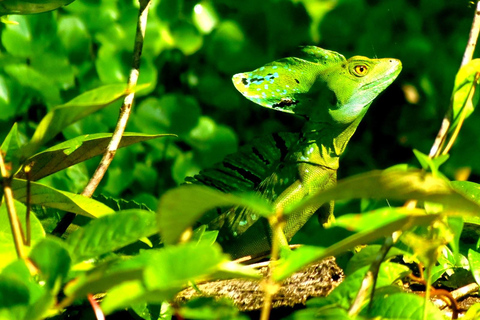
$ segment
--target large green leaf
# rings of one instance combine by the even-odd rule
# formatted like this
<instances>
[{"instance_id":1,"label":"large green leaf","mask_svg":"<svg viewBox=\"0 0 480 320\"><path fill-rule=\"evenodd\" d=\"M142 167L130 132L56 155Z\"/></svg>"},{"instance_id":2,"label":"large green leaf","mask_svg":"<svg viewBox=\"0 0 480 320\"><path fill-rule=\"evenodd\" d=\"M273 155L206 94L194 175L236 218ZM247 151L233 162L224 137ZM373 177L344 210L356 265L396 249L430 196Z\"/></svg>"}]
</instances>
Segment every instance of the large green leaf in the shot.
<instances>
[{"instance_id":1,"label":"large green leaf","mask_svg":"<svg viewBox=\"0 0 480 320\"><path fill-rule=\"evenodd\" d=\"M31 274L25 263L25 260L17 260L5 268L0 275L0 319L31 320L44 319L48 315L48 310L54 306L55 300L54 295L45 287L39 284L36 279Z\"/></svg>"},{"instance_id":2,"label":"large green leaf","mask_svg":"<svg viewBox=\"0 0 480 320\"><path fill-rule=\"evenodd\" d=\"M177 242L184 231L195 223L205 212L214 208L227 206L231 207L236 206L241 206L249 209L263 216L267 216L273 213L272 205L264 199L252 194L244 194L240 195L226 194L209 187L198 185L185 185L168 191L163 195L160 201L158 209L158 221L160 229L164 242L169 244Z\"/></svg>"},{"instance_id":3,"label":"large green leaf","mask_svg":"<svg viewBox=\"0 0 480 320\"><path fill-rule=\"evenodd\" d=\"M459 70L456 76L454 88L452 96L453 98L453 119L451 127L452 131L458 123L462 111L465 110L465 118L469 117L474 110L479 98L478 89L476 90L472 100L467 100L475 80L476 74L480 72L480 59L473 59Z\"/></svg>"},{"instance_id":4,"label":"large green leaf","mask_svg":"<svg viewBox=\"0 0 480 320\"><path fill-rule=\"evenodd\" d=\"M75 231L68 239L68 243L73 253L73 258L76 262L87 259L96 257L102 254L113 251L132 243L143 237L149 236L155 233L158 229L156 223L155 213L150 211L134 209L119 211L114 214L105 216L91 221L84 227Z\"/></svg>"},{"instance_id":5,"label":"large green leaf","mask_svg":"<svg viewBox=\"0 0 480 320\"><path fill-rule=\"evenodd\" d=\"M5 203L4 201L0 207L0 270L8 264L17 259L14 243L9 220ZM30 218L31 232L31 244L33 245L45 237L45 232L38 218L31 212ZM26 228L25 224L26 216L26 209L25 205L15 200L15 208L23 229L25 232ZM28 246L24 248L28 250Z\"/></svg>"},{"instance_id":6,"label":"large green leaf","mask_svg":"<svg viewBox=\"0 0 480 320\"><path fill-rule=\"evenodd\" d=\"M401 200L406 200L413 199L443 204L444 206L444 211L454 215L458 214L464 216L473 216L477 217L480 212L480 205L467 198L453 189L448 181L444 179L431 174L416 170L405 171L396 169L388 169L383 171L373 171L351 177L338 182L336 186L318 193L296 204L289 206L285 209L285 215L294 212L300 212L306 208L328 202L332 200L366 198Z\"/></svg>"},{"instance_id":7,"label":"large green leaf","mask_svg":"<svg viewBox=\"0 0 480 320\"><path fill-rule=\"evenodd\" d=\"M176 246L169 246L159 250L147 250L129 261L124 262L124 268L139 268L143 269L143 279L139 280L125 282L109 290L105 299L102 303L102 308L107 314L115 310L140 302L155 302L160 303L165 300L171 300L177 292L186 286L189 282L201 279L218 270L225 261L227 261L226 255L222 254L220 246L216 244L212 246L204 243L189 243ZM125 292L130 292L126 296Z\"/></svg>"},{"instance_id":8,"label":"large green leaf","mask_svg":"<svg viewBox=\"0 0 480 320\"><path fill-rule=\"evenodd\" d=\"M80 95L68 102L54 108L42 119L33 135L31 140L22 150L22 155L25 159L30 156L41 146L63 130L67 126L108 105L127 94L125 85L116 84L103 86L86 92Z\"/></svg>"},{"instance_id":9,"label":"large green leaf","mask_svg":"<svg viewBox=\"0 0 480 320\"><path fill-rule=\"evenodd\" d=\"M357 270L345 278L341 284L337 287L326 297L313 299L307 303L308 307L321 307L332 304L348 309L357 295L357 293L361 286L369 266L366 266ZM406 276L411 272L408 267L397 263L386 262L381 264L377 278L375 287L378 288L389 286L397 280ZM367 298L364 303L368 302ZM401 289L398 289L397 292Z\"/></svg>"},{"instance_id":10,"label":"large green leaf","mask_svg":"<svg viewBox=\"0 0 480 320\"><path fill-rule=\"evenodd\" d=\"M390 215L395 216L384 222L375 217L375 213L358 215L357 219L359 225L367 225L368 220L372 224L371 228L366 228L359 232L343 240L342 240L327 248L322 248L310 246L303 246L291 252L274 270L273 277L278 281L282 280L311 263L315 261L323 259L329 256L334 256L354 248L356 246L366 244L393 233L398 230L407 229L419 225L428 225L439 217L436 215L417 214L418 210L414 211L409 215L404 211L397 211L391 208Z\"/></svg>"},{"instance_id":11,"label":"large green leaf","mask_svg":"<svg viewBox=\"0 0 480 320\"><path fill-rule=\"evenodd\" d=\"M424 314L425 302L425 298L412 293L399 292L394 294L375 297L372 306L368 313L369 316L376 317L381 317L382 319L401 320L405 319L414 320L434 320L447 319L443 313L431 303L427 301L427 310Z\"/></svg>"},{"instance_id":12,"label":"large green leaf","mask_svg":"<svg viewBox=\"0 0 480 320\"><path fill-rule=\"evenodd\" d=\"M18 132L18 127L17 123L15 123L10 130L8 134L2 143L0 147L0 148L4 155L5 161L6 162L10 162L12 157L12 154L14 154L20 149L21 143Z\"/></svg>"},{"instance_id":13,"label":"large green leaf","mask_svg":"<svg viewBox=\"0 0 480 320\"><path fill-rule=\"evenodd\" d=\"M468 181L451 181L450 184L454 190L463 195L470 200L474 202L480 206L480 184ZM465 216L463 218L464 222L480 225L480 216Z\"/></svg>"},{"instance_id":14,"label":"large green leaf","mask_svg":"<svg viewBox=\"0 0 480 320\"><path fill-rule=\"evenodd\" d=\"M31 164L30 179L34 181L61 170L101 154L105 151L111 138L112 134L108 133L97 133L88 135L80 136L76 138L66 141L34 155L27 160L27 164ZM119 148L125 147L135 143L145 141L156 138L166 136L174 136L176 135L162 134L154 135L135 133L125 133L122 138ZM16 178L26 178L25 172L22 170L16 174Z\"/></svg>"},{"instance_id":15,"label":"large green leaf","mask_svg":"<svg viewBox=\"0 0 480 320\"><path fill-rule=\"evenodd\" d=\"M10 0L8 1L4 1L0 7L0 15L17 14L32 14L44 12L54 10L58 8L68 4L75 0Z\"/></svg>"},{"instance_id":16,"label":"large green leaf","mask_svg":"<svg viewBox=\"0 0 480 320\"><path fill-rule=\"evenodd\" d=\"M44 206L78 214L92 218L96 218L105 215L113 213L114 210L99 202L84 196L60 190L35 182L31 182L30 201L33 204ZM12 179L12 188L15 199L22 202L26 202L27 196L27 181L19 179Z\"/></svg>"},{"instance_id":17,"label":"large green leaf","mask_svg":"<svg viewBox=\"0 0 480 320\"><path fill-rule=\"evenodd\" d=\"M40 271L39 278L41 281L45 281L45 284L48 289L58 291L61 285L65 279L70 269L71 259L65 244L61 241L53 237L44 239L35 246L30 253L29 258Z\"/></svg>"}]
</instances>

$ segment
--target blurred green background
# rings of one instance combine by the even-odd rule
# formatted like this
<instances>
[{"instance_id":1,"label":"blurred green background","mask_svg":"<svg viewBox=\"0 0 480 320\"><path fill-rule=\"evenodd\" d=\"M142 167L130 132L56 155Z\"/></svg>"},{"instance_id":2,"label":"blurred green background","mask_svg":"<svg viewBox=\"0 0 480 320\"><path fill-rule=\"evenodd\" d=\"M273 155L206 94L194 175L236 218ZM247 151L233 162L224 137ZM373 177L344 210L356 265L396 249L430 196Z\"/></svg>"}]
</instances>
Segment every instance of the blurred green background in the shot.
<instances>
[{"instance_id":1,"label":"blurred green background","mask_svg":"<svg viewBox=\"0 0 480 320\"><path fill-rule=\"evenodd\" d=\"M465 47L474 11L473 4L465 0L368 0L246 0L242 1L228 0L202 1L162 0L152 2L142 60L140 83L150 83L148 89L139 92L127 131L179 134L177 139L161 139L120 150L98 192L112 197L137 200L154 209L159 195L201 169L210 166L255 137L274 132L299 130L303 122L300 118L264 109L246 100L234 88L230 80L233 74L252 70L268 62L290 55L299 45L315 45L342 53L347 57L355 55L399 58L403 63L403 70L398 79L376 100L354 136L341 162L340 177L407 162L415 165L412 148L428 153L447 107L453 84ZM5 136L14 122L18 122L23 137L30 137L39 121L50 108L65 102L85 91L105 84L126 82L131 63L137 13L137 1L78 0L54 12L25 16L9 16L8 20L19 24L1 24L0 71L0 139ZM472 115L467 121L443 171L452 179L460 169L467 167L472 169L471 181L480 180L479 116ZM112 131L117 119L119 102L68 128L56 138L57 142L83 134ZM63 190L80 192L98 163L98 157L47 178L43 181Z\"/></svg>"}]
</instances>

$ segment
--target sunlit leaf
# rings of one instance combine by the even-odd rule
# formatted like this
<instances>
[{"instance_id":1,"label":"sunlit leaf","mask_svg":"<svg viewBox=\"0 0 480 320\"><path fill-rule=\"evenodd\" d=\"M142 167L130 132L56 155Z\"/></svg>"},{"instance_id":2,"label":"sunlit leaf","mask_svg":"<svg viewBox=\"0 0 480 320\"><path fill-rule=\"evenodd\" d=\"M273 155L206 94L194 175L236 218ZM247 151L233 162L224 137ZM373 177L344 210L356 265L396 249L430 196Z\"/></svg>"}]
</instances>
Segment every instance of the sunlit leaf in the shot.
<instances>
[{"instance_id":1,"label":"sunlit leaf","mask_svg":"<svg viewBox=\"0 0 480 320\"><path fill-rule=\"evenodd\" d=\"M126 89L126 85L107 85L84 93L64 104L53 108L42 120L39 124L30 142L22 149L24 158L32 155L39 147L59 133L67 126L106 106L127 94Z\"/></svg>"},{"instance_id":2,"label":"sunlit leaf","mask_svg":"<svg viewBox=\"0 0 480 320\"><path fill-rule=\"evenodd\" d=\"M13 160L15 160L13 154L15 154L20 149L21 145L21 143L18 132L18 126L16 122L12 127L2 143L0 147L0 150L3 152L4 156L5 162L9 162Z\"/></svg>"},{"instance_id":3,"label":"sunlit leaf","mask_svg":"<svg viewBox=\"0 0 480 320\"><path fill-rule=\"evenodd\" d=\"M94 218L113 213L114 211L105 205L99 202L84 196L60 190L35 182L31 182L30 202L33 204L44 206L78 214L89 217ZM12 179L12 189L15 197L18 201L25 202L27 197L27 181L19 179Z\"/></svg>"},{"instance_id":4,"label":"sunlit leaf","mask_svg":"<svg viewBox=\"0 0 480 320\"><path fill-rule=\"evenodd\" d=\"M299 203L288 206L285 210L285 215L294 212L299 212L308 207L313 206L317 206L332 200L367 198L401 200L406 200L413 199L432 202L439 203L444 205L444 211L454 215L457 214L464 216L478 216L480 206L454 190L446 180L421 171L408 171L387 169L383 171L373 171L358 175L339 181L337 185L329 189L317 193Z\"/></svg>"},{"instance_id":5,"label":"sunlit leaf","mask_svg":"<svg viewBox=\"0 0 480 320\"><path fill-rule=\"evenodd\" d=\"M306 305L309 307L321 307L326 305L333 304L348 309L355 298L360 287L361 286L369 266L366 266L357 270L353 273L345 278L342 283L331 292L327 297L313 299ZM397 263L386 262L381 264L376 283L376 288L389 286L397 280L406 276L411 272L408 267ZM369 299L365 299L364 303L368 303ZM370 287L368 291L372 291Z\"/></svg>"},{"instance_id":6,"label":"sunlit leaf","mask_svg":"<svg viewBox=\"0 0 480 320\"><path fill-rule=\"evenodd\" d=\"M471 271L477 284L480 283L480 253L474 250L470 249L468 251L468 259Z\"/></svg>"},{"instance_id":7,"label":"sunlit leaf","mask_svg":"<svg viewBox=\"0 0 480 320\"><path fill-rule=\"evenodd\" d=\"M174 295L191 281L203 278L217 270L218 266L227 260L225 255L221 252L220 246L216 245L211 246L206 244L187 243L179 246L171 246L158 250L148 250L141 253L136 257L124 263L126 268L134 268L134 267L143 269L143 280L126 282L109 290L105 299L102 303L102 308L107 314L113 311L138 302L155 302L159 303L163 301L172 299ZM125 292L130 292L126 296Z\"/></svg>"},{"instance_id":8,"label":"sunlit leaf","mask_svg":"<svg viewBox=\"0 0 480 320\"><path fill-rule=\"evenodd\" d=\"M54 10L58 8L69 4L75 0L10 0L2 3L0 7L0 15L15 14L32 14L44 12Z\"/></svg>"},{"instance_id":9,"label":"sunlit leaf","mask_svg":"<svg viewBox=\"0 0 480 320\"><path fill-rule=\"evenodd\" d=\"M469 95L476 76L476 74L480 72L480 59L474 59L462 67L461 68L456 75L454 88L452 96L453 96L453 121L451 126L451 130L455 128L458 123L460 115L465 108L465 118L468 118L473 111L478 102L479 98L478 89L475 91L475 95L472 100L467 101Z\"/></svg>"},{"instance_id":10,"label":"sunlit leaf","mask_svg":"<svg viewBox=\"0 0 480 320\"><path fill-rule=\"evenodd\" d=\"M330 256L334 256L352 249L356 246L366 244L388 235L391 235L394 231L410 228L419 225L429 225L438 218L436 215L404 215L398 214L397 218L393 221L388 221L384 224L375 224L373 228L364 230L336 243L328 248L321 248L310 246L303 246L295 250L286 258L281 260L281 263L274 269L273 277L278 281L284 279L298 270L315 261L323 259ZM364 219L372 221L372 216L368 216Z\"/></svg>"},{"instance_id":11,"label":"sunlit leaf","mask_svg":"<svg viewBox=\"0 0 480 320\"><path fill-rule=\"evenodd\" d=\"M448 154L439 156L440 157L432 158L428 156L429 155L424 154L419 151L415 149L413 149L414 154L424 170L430 170L434 176L438 176L439 172L438 170L441 165L446 161L448 160L449 156Z\"/></svg>"},{"instance_id":12,"label":"sunlit leaf","mask_svg":"<svg viewBox=\"0 0 480 320\"><path fill-rule=\"evenodd\" d=\"M17 260L5 268L0 275L0 319L26 319L38 320L46 318L49 310L55 304L55 298L46 287L40 285L32 275L26 265L24 260Z\"/></svg>"},{"instance_id":13,"label":"sunlit leaf","mask_svg":"<svg viewBox=\"0 0 480 320\"><path fill-rule=\"evenodd\" d=\"M17 257L9 219L5 202L4 201L0 207L0 256L2 257L0 260L0 270L8 264L17 259ZM30 218L31 230L31 244L33 245L45 237L45 232L38 218L31 212ZM26 226L25 222L26 218L26 209L25 205L15 200L15 208L23 229L26 232ZM29 248L25 247L25 248L28 253Z\"/></svg>"},{"instance_id":14,"label":"sunlit leaf","mask_svg":"<svg viewBox=\"0 0 480 320\"><path fill-rule=\"evenodd\" d=\"M164 241L169 244L177 242L182 234L187 228L192 226L205 212L216 207L235 206L241 206L256 212L261 215L266 216L272 214L273 210L271 205L264 199L252 194L235 195L223 193L215 189L204 186L196 185L185 185L174 189L170 190L161 197L157 212L159 225L161 234Z\"/></svg>"},{"instance_id":15,"label":"sunlit leaf","mask_svg":"<svg viewBox=\"0 0 480 320\"><path fill-rule=\"evenodd\" d=\"M59 240L52 238L46 238L37 244L32 250L29 257L34 265L39 269L40 273L39 277L41 281L45 281L45 285L51 290L59 291L61 285L66 278L67 274L70 269L71 258L65 244Z\"/></svg>"},{"instance_id":16,"label":"sunlit leaf","mask_svg":"<svg viewBox=\"0 0 480 320\"><path fill-rule=\"evenodd\" d=\"M85 226L71 234L68 239L68 243L73 253L73 258L76 262L95 257L105 253L113 251L139 240L140 238L149 236L153 234L158 230L156 224L155 213L148 211L136 209L131 209L117 212L91 221Z\"/></svg>"},{"instance_id":17,"label":"sunlit leaf","mask_svg":"<svg viewBox=\"0 0 480 320\"><path fill-rule=\"evenodd\" d=\"M480 318L480 303L475 303L474 305L470 306L468 310L462 318L464 320L475 320Z\"/></svg>"},{"instance_id":18,"label":"sunlit leaf","mask_svg":"<svg viewBox=\"0 0 480 320\"><path fill-rule=\"evenodd\" d=\"M71 166L101 154L105 151L111 139L112 134L108 133L98 133L96 134L86 135L75 138L56 145L46 150L34 155L27 160L26 164L30 165L31 169L29 179L34 181ZM125 147L130 145L136 143L165 136L176 136L174 135L152 135L136 133L125 133L120 143L119 148ZM26 173L22 170L15 174L17 178L26 178Z\"/></svg>"},{"instance_id":19,"label":"sunlit leaf","mask_svg":"<svg viewBox=\"0 0 480 320\"><path fill-rule=\"evenodd\" d=\"M372 307L368 313L369 316L376 317L380 317L383 319L400 319L423 320L435 320L446 319L446 316L437 308L431 303L427 301L427 312L424 313L425 303L425 298L412 293L401 293L377 297L373 301Z\"/></svg>"},{"instance_id":20,"label":"sunlit leaf","mask_svg":"<svg viewBox=\"0 0 480 320\"><path fill-rule=\"evenodd\" d=\"M378 257L381 246L379 245L368 245L360 250L360 252L355 253L353 257L349 261L344 271L347 276L357 270L365 266L370 265ZM405 255L410 256L410 254L403 250L393 247L388 252L384 259L387 260L392 257L399 255Z\"/></svg>"}]
</instances>

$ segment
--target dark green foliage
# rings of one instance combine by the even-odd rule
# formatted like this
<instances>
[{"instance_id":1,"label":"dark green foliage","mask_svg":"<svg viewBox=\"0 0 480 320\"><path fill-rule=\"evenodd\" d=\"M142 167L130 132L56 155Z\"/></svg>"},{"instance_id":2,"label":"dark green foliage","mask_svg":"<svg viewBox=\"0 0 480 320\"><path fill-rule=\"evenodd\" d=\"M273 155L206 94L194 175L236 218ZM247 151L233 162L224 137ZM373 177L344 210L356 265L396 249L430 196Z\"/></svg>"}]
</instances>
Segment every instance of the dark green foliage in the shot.
<instances>
[{"instance_id":1,"label":"dark green foliage","mask_svg":"<svg viewBox=\"0 0 480 320\"><path fill-rule=\"evenodd\" d=\"M403 293L395 283L411 271L392 256L402 255L407 262L423 263L437 282L451 289L480 278L478 238L480 186L479 118L474 111L479 95L473 95L473 103L466 102L480 64L475 59L458 73L475 7L468 1L342 0L152 1L141 62L139 86L127 131L117 154L93 200L79 195L95 169L115 125L131 63L138 9L133 1L76 1L55 11L32 15L28 13L55 9L69 1L16 1L0 3L0 15L17 10L26 15L3 16L0 26L0 147L11 173L16 210L22 227L26 231L27 202L39 207L30 215L32 247L25 247L27 260L17 259L5 201L0 204L0 319L26 319L75 317L75 309L91 310L86 299L89 294L108 293L100 306L107 314L126 308L142 319L172 319L174 314L193 319L243 319L248 318L228 302L199 298L175 309L170 303L179 290L201 280L237 277L259 279L260 274L231 262L214 241L219 232L192 228L208 208L238 206L255 211L260 219L276 217L270 204L252 194L228 194L196 185L174 188L203 169L214 167L194 180L227 191L249 191L248 181L237 182L234 172L215 164L255 138L285 132L298 133L304 120L257 107L235 90L230 77L281 58L294 55L299 45L317 45L349 57L358 55L401 59L404 68L398 79L374 102L340 161L338 186L285 209L285 215L303 206L337 200L334 228L324 231L314 218L292 240L309 245L292 252L284 249L271 278L278 282L317 259L358 249L359 245L378 242L361 250L345 265L347 278L329 297L310 300L304 310L292 313L290 319L442 319L442 315L416 295ZM396 230L404 233L381 266L371 308L364 304L357 316L348 313L369 264L376 259L380 242ZM464 114L466 121L450 154L431 160L427 156L453 93L453 130ZM66 211L84 216L78 230L62 239L47 235ZM253 153L249 146L231 157L253 175L266 170L255 158L245 161ZM401 207L406 199L418 199L418 210L409 210ZM479 309L477 304L468 311L465 319L478 319ZM165 243L152 245L147 237L160 233ZM402 170L372 171L403 163ZM429 173L403 170L411 166L424 168ZM467 171L469 181L456 181ZM27 179L35 181L27 193ZM33 164L30 176L23 170Z\"/></svg>"}]
</instances>

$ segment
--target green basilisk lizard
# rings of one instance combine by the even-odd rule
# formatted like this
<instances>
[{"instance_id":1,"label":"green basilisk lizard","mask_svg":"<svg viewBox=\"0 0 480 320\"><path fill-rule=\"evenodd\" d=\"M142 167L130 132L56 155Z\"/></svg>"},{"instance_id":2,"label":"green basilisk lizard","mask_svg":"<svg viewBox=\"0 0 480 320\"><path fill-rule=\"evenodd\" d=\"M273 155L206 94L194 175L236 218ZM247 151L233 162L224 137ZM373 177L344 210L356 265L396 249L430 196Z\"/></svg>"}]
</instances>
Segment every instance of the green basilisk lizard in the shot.
<instances>
[{"instance_id":1,"label":"green basilisk lizard","mask_svg":"<svg viewBox=\"0 0 480 320\"><path fill-rule=\"evenodd\" d=\"M276 210L336 183L336 172L339 166L339 158L373 100L392 83L401 71L401 61L394 59L371 59L361 56L355 56L347 60L339 53L311 46L301 48L300 56L280 59L253 71L234 75L233 82L237 90L248 99L264 107L305 117L306 122L300 134L275 134L255 141L210 169L204 170L189 181L212 186L225 192L254 191L272 201ZM266 219L259 219L255 213L239 208L233 208L217 216L208 213L202 220L211 229L220 230L218 239L225 251L236 257L268 251L271 244L271 232ZM301 212L295 212L287 217L284 231L288 242L315 212L319 212L325 224L333 215L333 202L317 207L313 207Z\"/></svg>"}]
</instances>

